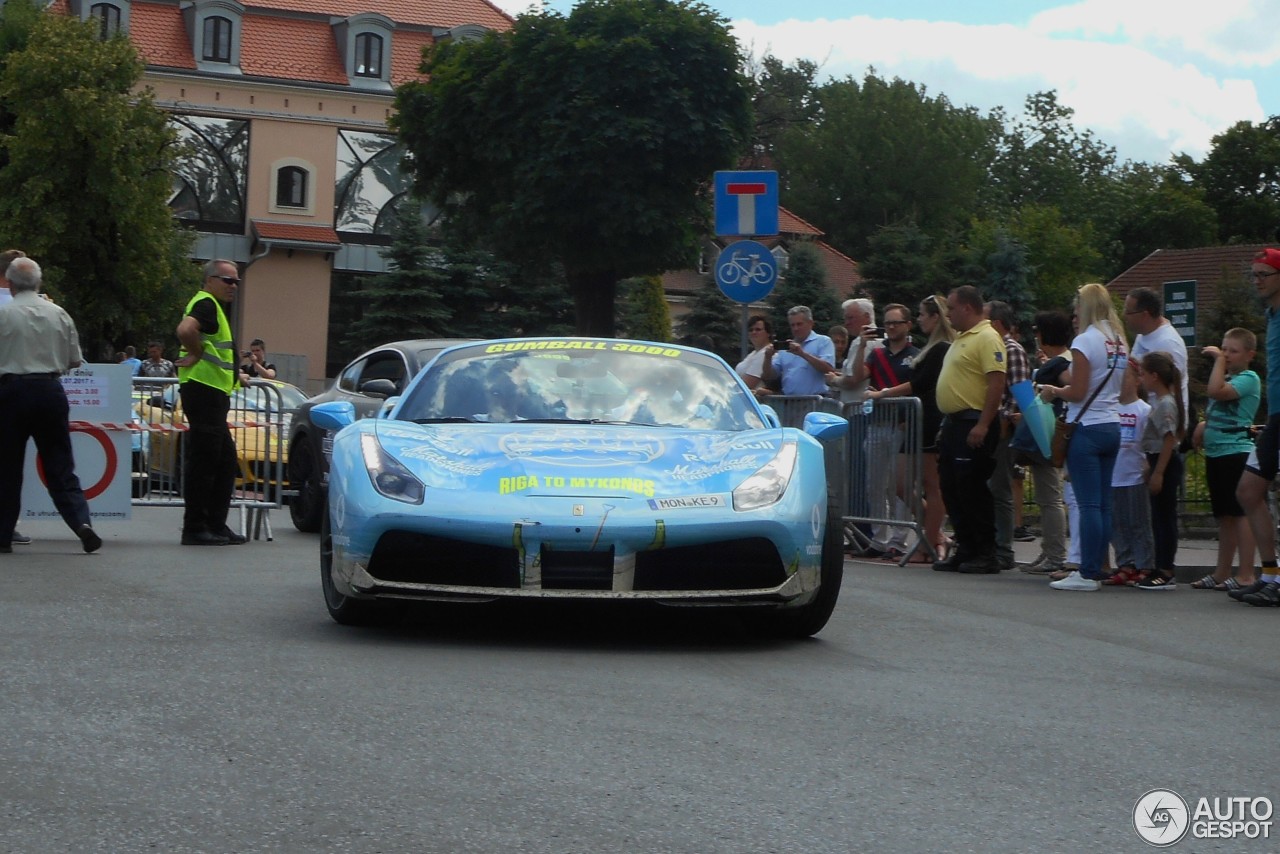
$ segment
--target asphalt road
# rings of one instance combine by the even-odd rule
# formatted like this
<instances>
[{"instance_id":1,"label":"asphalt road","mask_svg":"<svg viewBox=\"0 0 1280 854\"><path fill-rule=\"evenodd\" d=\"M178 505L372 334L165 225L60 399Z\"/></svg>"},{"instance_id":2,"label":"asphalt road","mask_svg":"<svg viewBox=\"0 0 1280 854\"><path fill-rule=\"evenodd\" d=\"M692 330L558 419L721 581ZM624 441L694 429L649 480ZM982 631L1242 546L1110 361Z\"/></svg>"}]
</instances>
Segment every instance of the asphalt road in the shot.
<instances>
[{"instance_id":1,"label":"asphalt road","mask_svg":"<svg viewBox=\"0 0 1280 854\"><path fill-rule=\"evenodd\" d=\"M463 606L407 611L375 630L332 624L320 600L316 537L295 533L279 512L275 542L211 549L178 546L178 511L142 507L132 522L100 527L107 544L92 557L56 522L23 523L38 542L0 557L0 850L9 851L705 852L950 851L1148 851L1132 827L1132 805L1146 791L1164 786L1186 797L1280 796L1275 720L1280 612L1230 603L1223 594L1193 591L1062 594L1023 574L970 577L850 561L844 593L831 624L812 642L754 640L731 615L663 609ZM1183 841L1175 850L1265 852L1280 847L1274 840ZM1244 736L1259 721L1273 728L1261 738Z\"/></svg>"}]
</instances>

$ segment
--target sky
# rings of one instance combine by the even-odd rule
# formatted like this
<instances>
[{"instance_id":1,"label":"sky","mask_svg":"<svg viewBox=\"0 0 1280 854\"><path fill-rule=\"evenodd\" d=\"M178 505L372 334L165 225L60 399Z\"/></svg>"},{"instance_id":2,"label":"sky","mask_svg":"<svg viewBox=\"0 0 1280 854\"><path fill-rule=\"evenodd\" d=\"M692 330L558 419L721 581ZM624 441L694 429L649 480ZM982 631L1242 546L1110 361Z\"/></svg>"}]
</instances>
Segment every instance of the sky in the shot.
<instances>
[{"instance_id":1,"label":"sky","mask_svg":"<svg viewBox=\"0 0 1280 854\"><path fill-rule=\"evenodd\" d=\"M788 63L804 58L820 64L819 77L861 78L870 66L884 79L898 77L925 86L931 96L945 95L953 104L988 110L1001 105L1012 117L1020 114L1028 94L1055 89L1060 103L1073 109L1075 126L1092 130L1102 142L1114 146L1120 159L1160 163L1181 152L1202 160L1214 136L1240 121L1260 122L1280 113L1280 0L1084 0L1057 3L1026 0L705 0L706 4L727 19L744 49L757 56L772 54ZM567 14L575 4L570 0L490 0L512 14L538 7Z\"/></svg>"}]
</instances>

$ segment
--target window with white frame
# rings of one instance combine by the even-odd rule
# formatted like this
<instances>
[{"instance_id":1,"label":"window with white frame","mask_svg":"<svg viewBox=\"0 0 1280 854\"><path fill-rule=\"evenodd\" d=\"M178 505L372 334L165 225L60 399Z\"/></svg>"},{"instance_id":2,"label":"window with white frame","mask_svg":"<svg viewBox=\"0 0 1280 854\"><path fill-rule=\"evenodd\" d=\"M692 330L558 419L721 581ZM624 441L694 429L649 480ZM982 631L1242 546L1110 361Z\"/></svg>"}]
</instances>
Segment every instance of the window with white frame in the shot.
<instances>
[{"instance_id":1,"label":"window with white frame","mask_svg":"<svg viewBox=\"0 0 1280 854\"><path fill-rule=\"evenodd\" d=\"M315 167L309 162L295 158L284 158L272 164L271 173L274 177L273 191L269 206L271 212L294 214L314 214L314 183Z\"/></svg>"}]
</instances>

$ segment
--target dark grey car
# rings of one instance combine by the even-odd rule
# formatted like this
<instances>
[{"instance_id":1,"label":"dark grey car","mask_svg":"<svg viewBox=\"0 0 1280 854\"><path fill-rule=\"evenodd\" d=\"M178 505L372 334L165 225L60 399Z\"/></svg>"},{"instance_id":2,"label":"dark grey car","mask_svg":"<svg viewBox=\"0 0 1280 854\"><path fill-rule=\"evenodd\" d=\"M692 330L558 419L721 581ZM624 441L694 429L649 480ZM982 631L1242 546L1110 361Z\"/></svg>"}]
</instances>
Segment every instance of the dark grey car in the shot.
<instances>
[{"instance_id":1,"label":"dark grey car","mask_svg":"<svg viewBox=\"0 0 1280 854\"><path fill-rule=\"evenodd\" d=\"M319 532L327 490L329 445L331 438L325 430L313 425L309 412L315 404L331 401L349 401L360 418L372 416L387 398L402 393L410 380L442 350L474 339L418 339L387 343L368 351L355 359L344 368L331 388L307 400L293 417L289 440L288 468L290 487L298 493L289 502L291 519L298 530L305 532Z\"/></svg>"}]
</instances>

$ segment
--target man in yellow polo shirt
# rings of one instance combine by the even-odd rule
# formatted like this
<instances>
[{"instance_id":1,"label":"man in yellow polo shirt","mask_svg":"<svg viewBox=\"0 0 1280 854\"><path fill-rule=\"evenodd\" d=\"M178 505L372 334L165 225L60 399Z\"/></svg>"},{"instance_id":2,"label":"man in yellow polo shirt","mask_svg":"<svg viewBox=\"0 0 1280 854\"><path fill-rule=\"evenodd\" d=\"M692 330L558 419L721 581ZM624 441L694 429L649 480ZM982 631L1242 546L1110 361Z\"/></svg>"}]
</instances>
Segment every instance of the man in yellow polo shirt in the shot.
<instances>
[{"instance_id":1,"label":"man in yellow polo shirt","mask_svg":"<svg viewBox=\"0 0 1280 854\"><path fill-rule=\"evenodd\" d=\"M1006 349L1002 338L984 317L984 300L977 288L965 285L952 289L947 298L950 322L959 334L946 353L937 385L937 403L944 417L938 439L938 465L941 490L957 543L945 560L933 564L936 571L955 571L968 574L995 573L999 571L996 555L994 500L987 484L995 468L995 449L1000 435L996 420L1005 387Z\"/></svg>"}]
</instances>

